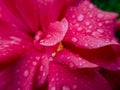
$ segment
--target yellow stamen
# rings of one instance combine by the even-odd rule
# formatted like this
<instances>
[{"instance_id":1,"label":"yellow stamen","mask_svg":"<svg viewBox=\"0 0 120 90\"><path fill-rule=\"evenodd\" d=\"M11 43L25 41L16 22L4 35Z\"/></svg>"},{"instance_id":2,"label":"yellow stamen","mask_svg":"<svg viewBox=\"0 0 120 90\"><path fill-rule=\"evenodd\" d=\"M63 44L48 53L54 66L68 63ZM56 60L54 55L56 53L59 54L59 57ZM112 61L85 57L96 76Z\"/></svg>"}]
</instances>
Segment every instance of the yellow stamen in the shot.
<instances>
[{"instance_id":1,"label":"yellow stamen","mask_svg":"<svg viewBox=\"0 0 120 90\"><path fill-rule=\"evenodd\" d=\"M52 57L55 57L56 56L56 52L53 52L52 55Z\"/></svg>"},{"instance_id":2,"label":"yellow stamen","mask_svg":"<svg viewBox=\"0 0 120 90\"><path fill-rule=\"evenodd\" d=\"M63 48L63 46L61 42L58 46L57 51L58 52L62 50Z\"/></svg>"}]
</instances>

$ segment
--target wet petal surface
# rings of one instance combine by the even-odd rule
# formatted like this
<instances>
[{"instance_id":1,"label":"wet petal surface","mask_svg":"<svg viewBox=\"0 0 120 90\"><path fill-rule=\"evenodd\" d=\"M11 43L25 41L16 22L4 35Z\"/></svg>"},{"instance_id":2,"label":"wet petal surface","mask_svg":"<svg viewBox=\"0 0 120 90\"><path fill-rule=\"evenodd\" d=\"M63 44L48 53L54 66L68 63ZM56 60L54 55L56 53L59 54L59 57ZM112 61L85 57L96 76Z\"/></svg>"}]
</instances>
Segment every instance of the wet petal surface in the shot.
<instances>
[{"instance_id":1,"label":"wet petal surface","mask_svg":"<svg viewBox=\"0 0 120 90\"><path fill-rule=\"evenodd\" d=\"M83 58L79 57L79 55L72 53L69 51L65 49L61 50L63 51L58 52L54 58L54 61L58 63L60 63L64 65L68 66L72 69L81 68L93 68L97 67L97 65L88 61Z\"/></svg>"},{"instance_id":2,"label":"wet petal surface","mask_svg":"<svg viewBox=\"0 0 120 90\"><path fill-rule=\"evenodd\" d=\"M65 35L68 29L68 23L66 19L63 19L63 20L59 22L57 20L55 23L51 23L48 29L48 31L46 37L40 41L40 44L44 46L51 46L55 45L60 42L61 42Z\"/></svg>"},{"instance_id":3,"label":"wet petal surface","mask_svg":"<svg viewBox=\"0 0 120 90\"><path fill-rule=\"evenodd\" d=\"M100 90L111 90L108 84L105 80L105 79L101 77L99 73L93 69L86 69L72 70L62 65L51 63L50 64L49 80L49 89L47 90L97 90L95 89Z\"/></svg>"},{"instance_id":4,"label":"wet petal surface","mask_svg":"<svg viewBox=\"0 0 120 90\"><path fill-rule=\"evenodd\" d=\"M102 67L103 67L110 70L120 70L120 45L109 45L102 47L94 49L87 49L76 47L76 46L69 43L66 44L64 43L65 48L69 49L70 51L75 53L76 54L77 54L87 60L101 66Z\"/></svg>"},{"instance_id":5,"label":"wet petal surface","mask_svg":"<svg viewBox=\"0 0 120 90\"><path fill-rule=\"evenodd\" d=\"M35 77L37 73L37 69L39 65L40 57L41 59L42 54L40 53L36 50L30 50L30 51L26 53L22 58L21 56L21 59L15 64L13 74L14 79L13 80L13 90L20 90L18 89L23 90L34 90L31 88L33 88L35 80Z\"/></svg>"},{"instance_id":6,"label":"wet petal surface","mask_svg":"<svg viewBox=\"0 0 120 90\"><path fill-rule=\"evenodd\" d=\"M110 44L112 44L117 43L115 39L114 38L114 34L113 32L115 28L115 20L117 16L117 14L115 13L107 12L100 10L88 1L86 0L82 2L77 6L72 7L67 11L66 16L67 21L68 19L69 25L69 29L64 40L64 41L68 41L74 44L75 45L86 48L95 48L103 46Z\"/></svg>"}]
</instances>

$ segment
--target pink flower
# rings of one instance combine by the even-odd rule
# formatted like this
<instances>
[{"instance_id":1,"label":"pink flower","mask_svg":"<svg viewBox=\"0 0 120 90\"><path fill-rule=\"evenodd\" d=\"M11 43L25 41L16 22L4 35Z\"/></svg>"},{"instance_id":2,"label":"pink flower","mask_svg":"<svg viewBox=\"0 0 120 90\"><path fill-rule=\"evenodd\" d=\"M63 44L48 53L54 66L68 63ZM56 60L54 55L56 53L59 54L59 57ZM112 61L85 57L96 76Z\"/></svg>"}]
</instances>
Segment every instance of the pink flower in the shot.
<instances>
[{"instance_id":1,"label":"pink flower","mask_svg":"<svg viewBox=\"0 0 120 90\"><path fill-rule=\"evenodd\" d=\"M114 30L115 32L117 14L112 12L106 12L99 9L88 0L0 0L0 90L118 90L120 87L120 46L117 40L114 36Z\"/></svg>"}]
</instances>

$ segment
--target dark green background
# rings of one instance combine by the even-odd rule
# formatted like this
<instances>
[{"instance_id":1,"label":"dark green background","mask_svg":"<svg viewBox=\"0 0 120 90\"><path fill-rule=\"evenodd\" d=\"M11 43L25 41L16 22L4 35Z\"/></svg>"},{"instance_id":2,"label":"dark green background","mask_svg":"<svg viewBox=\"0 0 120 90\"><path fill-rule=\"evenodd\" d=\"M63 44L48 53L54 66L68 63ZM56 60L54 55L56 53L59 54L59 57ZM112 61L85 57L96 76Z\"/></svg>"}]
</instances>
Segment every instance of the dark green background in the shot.
<instances>
[{"instance_id":1,"label":"dark green background","mask_svg":"<svg viewBox=\"0 0 120 90\"><path fill-rule=\"evenodd\" d=\"M92 0L93 3L98 7L102 9L107 11L111 11L116 12L120 14L120 0ZM120 20L120 15L119 18Z\"/></svg>"}]
</instances>

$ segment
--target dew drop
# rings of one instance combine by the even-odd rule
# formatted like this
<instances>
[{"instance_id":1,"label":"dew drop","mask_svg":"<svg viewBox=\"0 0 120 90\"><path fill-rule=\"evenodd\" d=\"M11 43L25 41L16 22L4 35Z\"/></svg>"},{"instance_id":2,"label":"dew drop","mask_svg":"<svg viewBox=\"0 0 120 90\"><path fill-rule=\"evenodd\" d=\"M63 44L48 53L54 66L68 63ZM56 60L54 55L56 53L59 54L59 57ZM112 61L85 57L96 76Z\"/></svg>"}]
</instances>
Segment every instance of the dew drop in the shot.
<instances>
[{"instance_id":1,"label":"dew drop","mask_svg":"<svg viewBox=\"0 0 120 90\"><path fill-rule=\"evenodd\" d=\"M77 27L80 25L77 23L74 25Z\"/></svg>"},{"instance_id":2,"label":"dew drop","mask_svg":"<svg viewBox=\"0 0 120 90\"><path fill-rule=\"evenodd\" d=\"M67 86L63 86L62 89L63 90L69 90L71 89Z\"/></svg>"},{"instance_id":3,"label":"dew drop","mask_svg":"<svg viewBox=\"0 0 120 90\"><path fill-rule=\"evenodd\" d=\"M52 90L56 90L56 88L54 86L50 89Z\"/></svg>"},{"instance_id":4,"label":"dew drop","mask_svg":"<svg viewBox=\"0 0 120 90\"><path fill-rule=\"evenodd\" d=\"M86 48L88 45L86 42L85 44Z\"/></svg>"},{"instance_id":5,"label":"dew drop","mask_svg":"<svg viewBox=\"0 0 120 90\"><path fill-rule=\"evenodd\" d=\"M85 31L88 32L88 33L92 31L89 29Z\"/></svg>"},{"instance_id":6,"label":"dew drop","mask_svg":"<svg viewBox=\"0 0 120 90\"><path fill-rule=\"evenodd\" d=\"M84 24L89 25L90 25L90 22L88 21Z\"/></svg>"},{"instance_id":7,"label":"dew drop","mask_svg":"<svg viewBox=\"0 0 120 90\"><path fill-rule=\"evenodd\" d=\"M104 32L103 29L97 29L98 32L103 33Z\"/></svg>"},{"instance_id":8,"label":"dew drop","mask_svg":"<svg viewBox=\"0 0 120 90\"><path fill-rule=\"evenodd\" d=\"M27 77L29 75L29 71L27 70L25 70L24 73L24 77Z\"/></svg>"},{"instance_id":9,"label":"dew drop","mask_svg":"<svg viewBox=\"0 0 120 90\"><path fill-rule=\"evenodd\" d=\"M73 89L76 89L77 87L77 85L73 85Z\"/></svg>"},{"instance_id":10,"label":"dew drop","mask_svg":"<svg viewBox=\"0 0 120 90\"><path fill-rule=\"evenodd\" d=\"M0 14L0 19L2 16L2 14Z\"/></svg>"},{"instance_id":11,"label":"dew drop","mask_svg":"<svg viewBox=\"0 0 120 90\"><path fill-rule=\"evenodd\" d=\"M46 76L46 74L47 73L43 72L43 76Z\"/></svg>"},{"instance_id":12,"label":"dew drop","mask_svg":"<svg viewBox=\"0 0 120 90\"><path fill-rule=\"evenodd\" d=\"M67 59L70 59L70 57L67 57Z\"/></svg>"},{"instance_id":13,"label":"dew drop","mask_svg":"<svg viewBox=\"0 0 120 90\"><path fill-rule=\"evenodd\" d=\"M102 18L104 15L100 13L97 15L98 18Z\"/></svg>"},{"instance_id":14,"label":"dew drop","mask_svg":"<svg viewBox=\"0 0 120 90\"><path fill-rule=\"evenodd\" d=\"M19 87L17 90L21 90Z\"/></svg>"},{"instance_id":15,"label":"dew drop","mask_svg":"<svg viewBox=\"0 0 120 90\"><path fill-rule=\"evenodd\" d=\"M76 29L78 30L76 31L80 31L84 28L80 27Z\"/></svg>"},{"instance_id":16,"label":"dew drop","mask_svg":"<svg viewBox=\"0 0 120 90\"><path fill-rule=\"evenodd\" d=\"M75 15L72 15L72 18L75 18Z\"/></svg>"},{"instance_id":17,"label":"dew drop","mask_svg":"<svg viewBox=\"0 0 120 90\"><path fill-rule=\"evenodd\" d=\"M102 26L103 24L102 23L98 23L98 26Z\"/></svg>"},{"instance_id":18,"label":"dew drop","mask_svg":"<svg viewBox=\"0 0 120 90\"><path fill-rule=\"evenodd\" d=\"M56 79L52 78L51 81L54 81Z\"/></svg>"},{"instance_id":19,"label":"dew drop","mask_svg":"<svg viewBox=\"0 0 120 90\"><path fill-rule=\"evenodd\" d=\"M52 36L49 34L45 37L50 38Z\"/></svg>"},{"instance_id":20,"label":"dew drop","mask_svg":"<svg viewBox=\"0 0 120 90\"><path fill-rule=\"evenodd\" d=\"M43 65L41 65L40 70L41 71L43 71L43 67L44 69Z\"/></svg>"},{"instance_id":21,"label":"dew drop","mask_svg":"<svg viewBox=\"0 0 120 90\"><path fill-rule=\"evenodd\" d=\"M87 28L91 28L90 29L94 26L91 25Z\"/></svg>"},{"instance_id":22,"label":"dew drop","mask_svg":"<svg viewBox=\"0 0 120 90\"><path fill-rule=\"evenodd\" d=\"M73 37L72 40L73 42L77 42L79 40L75 37Z\"/></svg>"},{"instance_id":23,"label":"dew drop","mask_svg":"<svg viewBox=\"0 0 120 90\"><path fill-rule=\"evenodd\" d=\"M89 4L88 8L89 7L91 10L94 6L91 4Z\"/></svg>"},{"instance_id":24,"label":"dew drop","mask_svg":"<svg viewBox=\"0 0 120 90\"><path fill-rule=\"evenodd\" d=\"M73 66L73 63L71 63L69 64L70 68L73 68L74 64Z\"/></svg>"},{"instance_id":25,"label":"dew drop","mask_svg":"<svg viewBox=\"0 0 120 90\"><path fill-rule=\"evenodd\" d=\"M37 64L37 62L33 61L32 63L35 67Z\"/></svg>"},{"instance_id":26,"label":"dew drop","mask_svg":"<svg viewBox=\"0 0 120 90\"><path fill-rule=\"evenodd\" d=\"M82 21L84 19L84 15L82 14L80 14L77 19L79 20L77 21Z\"/></svg>"},{"instance_id":27,"label":"dew drop","mask_svg":"<svg viewBox=\"0 0 120 90\"><path fill-rule=\"evenodd\" d=\"M38 60L41 58L38 56L35 57L37 61Z\"/></svg>"},{"instance_id":28,"label":"dew drop","mask_svg":"<svg viewBox=\"0 0 120 90\"><path fill-rule=\"evenodd\" d=\"M94 16L90 14L89 17L92 18Z\"/></svg>"}]
</instances>

